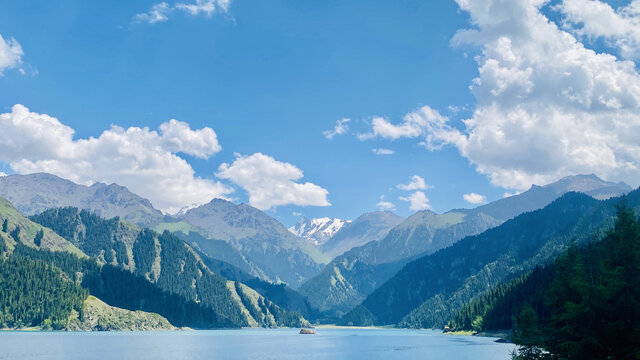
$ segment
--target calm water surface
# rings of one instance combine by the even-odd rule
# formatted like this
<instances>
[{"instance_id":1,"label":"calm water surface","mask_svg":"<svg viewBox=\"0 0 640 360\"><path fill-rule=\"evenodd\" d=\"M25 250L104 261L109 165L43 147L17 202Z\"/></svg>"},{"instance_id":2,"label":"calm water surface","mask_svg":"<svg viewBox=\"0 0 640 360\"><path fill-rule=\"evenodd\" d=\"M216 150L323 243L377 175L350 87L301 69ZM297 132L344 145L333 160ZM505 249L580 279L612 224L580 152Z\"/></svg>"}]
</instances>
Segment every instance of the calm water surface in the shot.
<instances>
[{"instance_id":1,"label":"calm water surface","mask_svg":"<svg viewBox=\"0 0 640 360\"><path fill-rule=\"evenodd\" d=\"M298 329L259 329L159 332L81 332L73 333L51 332L0 332L0 359L68 359L72 360L101 359L305 359L311 360L318 359L456 359L493 360L508 359L514 345L496 343L490 338L444 335L436 331L429 331L385 329L324 329L320 328L317 335L298 335Z\"/></svg>"}]
</instances>

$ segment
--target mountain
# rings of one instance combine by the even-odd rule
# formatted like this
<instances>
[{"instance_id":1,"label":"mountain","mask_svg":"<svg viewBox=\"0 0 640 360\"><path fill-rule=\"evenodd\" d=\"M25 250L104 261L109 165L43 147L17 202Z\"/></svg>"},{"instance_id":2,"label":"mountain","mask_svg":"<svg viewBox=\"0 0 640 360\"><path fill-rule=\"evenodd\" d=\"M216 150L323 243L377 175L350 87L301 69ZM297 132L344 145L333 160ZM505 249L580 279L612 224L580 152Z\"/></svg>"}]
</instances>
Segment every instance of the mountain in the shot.
<instances>
[{"instance_id":1,"label":"mountain","mask_svg":"<svg viewBox=\"0 0 640 360\"><path fill-rule=\"evenodd\" d=\"M0 177L0 197L6 198L22 213L28 215L39 213L51 208L71 206L92 211L98 215L107 218L118 216L128 221L144 226L150 226L161 221L165 216L159 210L155 209L149 201L131 192L125 187L114 184L108 185L101 183L95 183L90 186L80 185L68 180L46 173L37 173L28 175L10 175Z\"/></svg>"},{"instance_id":2,"label":"mountain","mask_svg":"<svg viewBox=\"0 0 640 360\"><path fill-rule=\"evenodd\" d=\"M31 216L32 220L49 227L87 254L104 265L101 272L90 271L83 278L83 284L95 295L110 304L130 310L145 310L160 313L175 325L196 327L281 326L296 326L307 322L298 315L286 311L244 284L229 280L212 271L196 251L179 238L167 231L160 234L148 229L142 229L118 218L103 219L88 211L70 207L47 210L41 214ZM166 308L162 301L149 308L138 308L148 300L132 298L119 288L109 290L105 284L116 286L124 283L132 285L136 294L146 294L156 302L166 296L169 303L176 296L194 304L196 313L201 312L199 316L184 317L184 310L177 315L174 308Z\"/></svg>"},{"instance_id":3,"label":"mountain","mask_svg":"<svg viewBox=\"0 0 640 360\"><path fill-rule=\"evenodd\" d=\"M364 214L359 217L355 220L347 223L320 247L323 252L332 258L342 254L351 249L365 244L372 241L378 241L385 237L392 228L402 222L405 219L389 211L378 211Z\"/></svg>"},{"instance_id":4,"label":"mountain","mask_svg":"<svg viewBox=\"0 0 640 360\"><path fill-rule=\"evenodd\" d=\"M52 230L41 225L33 222L24 216L6 199L0 198L0 222L2 225L0 235L0 240L3 240L10 250L14 248L18 242L26 246L45 250L69 252L81 256L85 256L83 252L70 242L60 236ZM41 238L37 242L36 238ZM41 236L37 235L42 232Z\"/></svg>"},{"instance_id":5,"label":"mountain","mask_svg":"<svg viewBox=\"0 0 640 360\"><path fill-rule=\"evenodd\" d=\"M288 229L295 235L304 239L317 246L323 245L333 237L344 225L349 223L351 221L345 221L337 218L333 219L326 217L322 218L308 219L302 216L295 225Z\"/></svg>"},{"instance_id":6,"label":"mountain","mask_svg":"<svg viewBox=\"0 0 640 360\"><path fill-rule=\"evenodd\" d=\"M422 257L410 263L372 293L357 307L343 318L344 323L400 324L405 327L441 327L461 308L487 289L514 278L538 266L551 261L573 243L581 244L589 241L606 230L612 223L620 198L598 201L584 194L571 192L564 195L542 209L522 214L497 227L488 230L479 235L469 236L444 249ZM640 208L640 189L628 194L625 198L629 205Z\"/></svg>"},{"instance_id":7,"label":"mountain","mask_svg":"<svg viewBox=\"0 0 640 360\"><path fill-rule=\"evenodd\" d=\"M295 289L304 281L319 273L328 259L314 246L306 241L294 235L276 220L257 209L245 204L237 205L223 199L214 199L209 203L194 209L188 210L180 219L185 221L196 232L201 232L203 239L194 240L206 254L207 242L211 240L223 240L237 250L240 254L266 274L270 280L278 282L285 282Z\"/></svg>"},{"instance_id":8,"label":"mountain","mask_svg":"<svg viewBox=\"0 0 640 360\"><path fill-rule=\"evenodd\" d=\"M488 229L497 226L522 213L542 208L569 191L578 191L596 195L603 198L628 192L631 188L627 184L606 182L593 175L578 175L564 178L554 183L543 186L533 186L528 190L520 194L501 199L473 209L456 209L440 214L427 210L417 212L389 231L385 237L378 241L372 241L360 247L356 247L337 257L318 275L301 286L299 291L310 299L312 305L331 316L337 316L361 302L368 295L407 263L421 256L433 253L455 243L466 236L479 234Z\"/></svg>"},{"instance_id":9,"label":"mountain","mask_svg":"<svg viewBox=\"0 0 640 360\"><path fill-rule=\"evenodd\" d=\"M601 239L597 238L583 246L574 246L547 266L539 267L513 280L490 289L457 312L448 324L454 330L491 331L512 329L512 340L519 345L519 354L538 352L542 349L554 358L573 359L591 358L604 359L619 359L640 356L638 341L640 334L640 222L632 210L623 206L617 208L615 227Z\"/></svg>"}]
</instances>

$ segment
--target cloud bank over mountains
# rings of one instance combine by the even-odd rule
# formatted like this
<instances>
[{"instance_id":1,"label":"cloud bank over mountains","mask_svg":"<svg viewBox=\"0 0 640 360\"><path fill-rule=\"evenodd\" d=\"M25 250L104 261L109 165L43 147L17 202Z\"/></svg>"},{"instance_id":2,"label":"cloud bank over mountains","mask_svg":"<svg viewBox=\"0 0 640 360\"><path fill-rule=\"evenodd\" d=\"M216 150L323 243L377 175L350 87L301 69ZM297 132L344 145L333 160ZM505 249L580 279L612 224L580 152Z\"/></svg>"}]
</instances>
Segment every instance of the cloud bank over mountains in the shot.
<instances>
[{"instance_id":1,"label":"cloud bank over mountains","mask_svg":"<svg viewBox=\"0 0 640 360\"><path fill-rule=\"evenodd\" d=\"M360 134L360 139L383 138L387 139L414 138L431 151L435 151L446 145L453 146L495 185L509 189L522 190L533 184L549 183L567 175L586 173L594 173L609 180L621 180L637 186L640 173L640 75L634 62L625 59L638 58L640 1L634 0L628 6L615 10L600 1L566 0L546 11L555 11L564 16L563 25L559 26L544 15L543 10L549 1L539 0L456 0L461 10L468 12L473 28L459 30L452 40L453 47L478 47L478 77L472 80L470 88L477 102L471 116L459 123L426 106L407 114L399 124L380 117L373 118L370 133ZM608 53L597 53L584 45L578 38L601 38L619 50L622 60Z\"/></svg>"},{"instance_id":2,"label":"cloud bank over mountains","mask_svg":"<svg viewBox=\"0 0 640 360\"><path fill-rule=\"evenodd\" d=\"M8 163L13 171L24 174L38 172L48 172L82 184L90 184L94 182L117 183L150 200L157 207L171 214L186 205L206 203L213 198L226 198L235 191L232 187L215 180L198 177L189 163L181 154L207 159L222 150L214 130L208 127L193 130L187 123L173 119L160 125L158 130L136 127L124 128L114 125L96 138L74 139L75 130L49 115L32 112L26 107L18 104L8 113L0 114L0 161ZM330 205L326 198L328 191L312 183L297 184L293 181L302 178L302 171L290 164L280 162L271 157L259 153L246 157L238 157L232 165L224 164L220 166L218 176L222 179L227 179L248 191L251 204L262 209L288 204L325 206Z\"/></svg>"}]
</instances>

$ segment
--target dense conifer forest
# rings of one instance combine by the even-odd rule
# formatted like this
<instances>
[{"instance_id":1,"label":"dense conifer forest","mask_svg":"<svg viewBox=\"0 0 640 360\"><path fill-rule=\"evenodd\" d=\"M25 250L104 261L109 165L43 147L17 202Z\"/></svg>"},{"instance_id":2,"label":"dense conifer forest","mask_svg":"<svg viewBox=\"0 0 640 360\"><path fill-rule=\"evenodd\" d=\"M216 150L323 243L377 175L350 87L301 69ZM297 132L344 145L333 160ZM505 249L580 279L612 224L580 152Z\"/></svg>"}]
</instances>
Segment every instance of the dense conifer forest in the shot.
<instances>
[{"instance_id":1,"label":"dense conifer forest","mask_svg":"<svg viewBox=\"0 0 640 360\"><path fill-rule=\"evenodd\" d=\"M574 245L562 256L549 266L536 269L532 272L488 292L460 311L449 323L453 328L481 331L513 328L513 339L519 346L518 353L513 356L518 359L640 359L640 253L640 222L629 207L619 206L615 226L600 242L593 242L580 247Z\"/></svg>"}]
</instances>

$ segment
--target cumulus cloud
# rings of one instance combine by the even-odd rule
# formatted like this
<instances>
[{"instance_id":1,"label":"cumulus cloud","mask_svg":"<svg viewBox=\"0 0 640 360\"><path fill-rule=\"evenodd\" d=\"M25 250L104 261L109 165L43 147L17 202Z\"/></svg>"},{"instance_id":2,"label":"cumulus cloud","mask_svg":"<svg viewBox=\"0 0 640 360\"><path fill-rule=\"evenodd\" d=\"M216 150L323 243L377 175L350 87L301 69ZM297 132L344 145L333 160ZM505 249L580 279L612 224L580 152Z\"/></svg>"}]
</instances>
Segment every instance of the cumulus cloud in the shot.
<instances>
[{"instance_id":1,"label":"cumulus cloud","mask_svg":"<svg viewBox=\"0 0 640 360\"><path fill-rule=\"evenodd\" d=\"M430 202L423 191L417 191L406 197L400 197L399 199L406 202L409 202L409 208L414 211L425 210L431 209Z\"/></svg>"},{"instance_id":2,"label":"cumulus cloud","mask_svg":"<svg viewBox=\"0 0 640 360\"><path fill-rule=\"evenodd\" d=\"M348 124L351 120L347 118L343 118L343 119L336 121L336 123L333 129L331 130L323 131L323 134L327 139L331 139L336 136L345 134L348 130Z\"/></svg>"},{"instance_id":3,"label":"cumulus cloud","mask_svg":"<svg viewBox=\"0 0 640 360\"><path fill-rule=\"evenodd\" d=\"M150 10L145 13L141 13L134 16L134 21L139 22L146 22L151 24L159 22L164 22L169 20L169 15L175 11L180 11L193 16L203 14L208 17L212 16L215 12L225 13L227 12L230 4L230 0L195 0L195 2L183 2L177 3L173 6L166 2L161 2L153 5Z\"/></svg>"},{"instance_id":4,"label":"cumulus cloud","mask_svg":"<svg viewBox=\"0 0 640 360\"><path fill-rule=\"evenodd\" d=\"M394 154L394 151L389 149L383 148L375 148L371 150L373 151L372 152L377 155L390 155Z\"/></svg>"},{"instance_id":5,"label":"cumulus cloud","mask_svg":"<svg viewBox=\"0 0 640 360\"><path fill-rule=\"evenodd\" d=\"M539 10L548 1L540 0L456 0L461 9L469 14L473 29L459 30L452 40L453 46L477 46L481 52L477 57L479 76L471 81L470 89L476 100L472 115L458 124L426 106L406 115L402 122L396 124L381 118L372 122L372 132L365 136L385 138L393 140L401 137L416 138L431 151L451 144L496 185L515 190L523 190L534 184L548 183L568 175L592 173L609 180L624 181L636 186L640 183L640 76L634 63L606 53L598 53L586 47L569 32L560 28ZM630 5L637 10L637 0ZM619 38L629 38L626 33Z\"/></svg>"},{"instance_id":6,"label":"cumulus cloud","mask_svg":"<svg viewBox=\"0 0 640 360\"><path fill-rule=\"evenodd\" d=\"M417 175L415 175L411 177L411 182L407 184L400 184L396 186L399 189L407 191L420 190L424 190L428 188L429 187L425 182L424 178L421 177Z\"/></svg>"},{"instance_id":7,"label":"cumulus cloud","mask_svg":"<svg viewBox=\"0 0 640 360\"><path fill-rule=\"evenodd\" d=\"M605 2L590 0L565 0L556 7L565 15L564 24L568 30L577 35L587 38L602 38L611 46L617 48L621 56L628 59L640 59L640 0L633 0L627 5L615 9Z\"/></svg>"},{"instance_id":8,"label":"cumulus cloud","mask_svg":"<svg viewBox=\"0 0 640 360\"><path fill-rule=\"evenodd\" d=\"M114 125L96 138L73 140L74 129L61 123L58 119L45 114L34 113L24 106L14 105L11 112L0 114L0 161L8 163L11 169L19 173L48 172L84 184L90 184L94 182L117 183L146 198L150 199L155 206L167 212L174 212L187 204L201 204L215 197L223 197L234 190L220 183L196 177L190 163L176 154L181 153L206 158L221 150L215 132L209 128L193 130L186 123L174 120L161 124L159 133L148 128L131 127L127 129Z\"/></svg>"},{"instance_id":9,"label":"cumulus cloud","mask_svg":"<svg viewBox=\"0 0 640 360\"><path fill-rule=\"evenodd\" d=\"M6 41L0 34L0 76L2 76L4 71L8 69L15 68L19 68L22 63L23 50L21 46L14 38L10 38Z\"/></svg>"},{"instance_id":10,"label":"cumulus cloud","mask_svg":"<svg viewBox=\"0 0 640 360\"><path fill-rule=\"evenodd\" d=\"M381 201L376 204L379 210L386 211L391 211L395 210L395 206L393 203L386 201Z\"/></svg>"},{"instance_id":11,"label":"cumulus cloud","mask_svg":"<svg viewBox=\"0 0 640 360\"><path fill-rule=\"evenodd\" d=\"M235 161L231 164L223 163L216 174L219 178L229 180L246 190L249 195L249 204L261 210L267 210L275 206L288 205L331 206L327 199L328 191L320 186L310 183L297 183L303 176L303 172L292 164L278 161L272 157L259 153L248 156L236 155Z\"/></svg>"},{"instance_id":12,"label":"cumulus cloud","mask_svg":"<svg viewBox=\"0 0 640 360\"><path fill-rule=\"evenodd\" d=\"M483 195L478 194L471 192L473 193L465 194L463 195L463 199L467 202L473 204L483 204L487 202L486 197Z\"/></svg>"}]
</instances>

